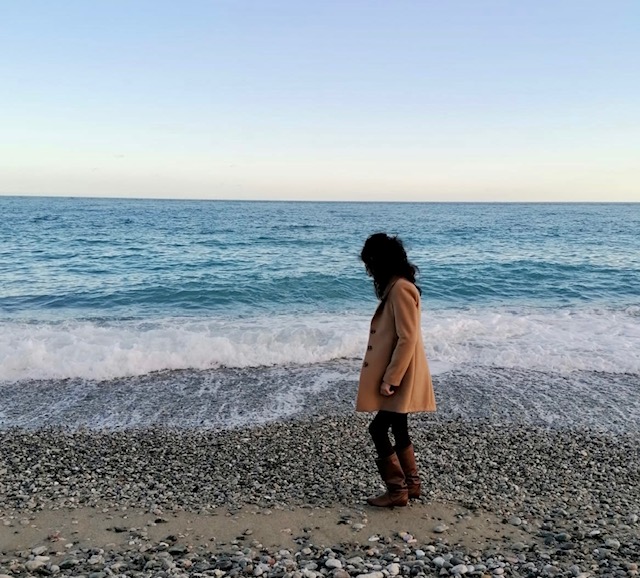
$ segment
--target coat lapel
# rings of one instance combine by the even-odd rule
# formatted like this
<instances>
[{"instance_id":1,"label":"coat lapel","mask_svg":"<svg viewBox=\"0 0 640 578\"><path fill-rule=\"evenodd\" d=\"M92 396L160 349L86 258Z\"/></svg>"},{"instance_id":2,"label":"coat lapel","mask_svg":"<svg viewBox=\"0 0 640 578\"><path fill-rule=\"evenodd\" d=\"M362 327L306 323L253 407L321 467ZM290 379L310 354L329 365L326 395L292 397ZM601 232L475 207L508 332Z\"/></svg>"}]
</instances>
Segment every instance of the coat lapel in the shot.
<instances>
[{"instance_id":1,"label":"coat lapel","mask_svg":"<svg viewBox=\"0 0 640 578\"><path fill-rule=\"evenodd\" d=\"M399 279L399 277L395 277L390 280L381 298L381 302L385 301L394 285L396 284Z\"/></svg>"},{"instance_id":2,"label":"coat lapel","mask_svg":"<svg viewBox=\"0 0 640 578\"><path fill-rule=\"evenodd\" d=\"M386 302L386 300L391 290L395 284L399 280L399 276L391 279L384 291L379 304L374 314L374 318L375 317L380 314Z\"/></svg>"}]
</instances>

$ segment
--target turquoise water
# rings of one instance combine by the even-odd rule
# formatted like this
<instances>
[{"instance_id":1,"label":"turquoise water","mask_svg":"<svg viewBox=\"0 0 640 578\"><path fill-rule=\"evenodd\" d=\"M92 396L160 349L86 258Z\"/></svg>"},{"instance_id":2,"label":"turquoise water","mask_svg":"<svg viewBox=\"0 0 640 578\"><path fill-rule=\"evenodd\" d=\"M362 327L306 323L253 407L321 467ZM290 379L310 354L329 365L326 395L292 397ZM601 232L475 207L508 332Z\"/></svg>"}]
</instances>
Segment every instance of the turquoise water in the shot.
<instances>
[{"instance_id":1,"label":"turquoise water","mask_svg":"<svg viewBox=\"0 0 640 578\"><path fill-rule=\"evenodd\" d=\"M312 368L321 385L335 370L351 377L363 350L368 320L377 302L358 256L365 237L377 230L397 234L404 240L411 259L420 267L419 283L423 291L425 345L435 375L468 368L506 368L568 375L580 371L640 375L640 204L443 204L232 202L0 197L0 384L71 381L96 384L116 379L145 379L164 371L220 372L253 368L259 390L261 368Z\"/></svg>"},{"instance_id":2,"label":"turquoise water","mask_svg":"<svg viewBox=\"0 0 640 578\"><path fill-rule=\"evenodd\" d=\"M234 310L245 315L257 312L366 312L372 305L370 285L357 258L366 235L381 230L399 234L422 272L420 281L430 308L517 306L558 307L587 305L620 306L637 305L640 280L640 205L578 205L315 203L284 203L18 198L0 198L0 274L3 280L0 305L4 318L46 319L116 318L198 315Z\"/></svg>"}]
</instances>

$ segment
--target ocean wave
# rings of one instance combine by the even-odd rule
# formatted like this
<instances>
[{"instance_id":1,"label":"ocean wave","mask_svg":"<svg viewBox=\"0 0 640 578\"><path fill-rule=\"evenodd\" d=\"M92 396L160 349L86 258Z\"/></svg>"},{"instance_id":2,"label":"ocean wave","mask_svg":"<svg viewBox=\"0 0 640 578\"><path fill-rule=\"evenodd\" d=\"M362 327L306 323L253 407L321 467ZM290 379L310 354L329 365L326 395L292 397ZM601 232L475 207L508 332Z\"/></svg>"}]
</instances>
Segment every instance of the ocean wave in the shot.
<instances>
[{"instance_id":1,"label":"ocean wave","mask_svg":"<svg viewBox=\"0 0 640 578\"><path fill-rule=\"evenodd\" d=\"M103 380L127 376L138 376L156 371L184 369L208 369L218 367L252 367L278 365L301 365L360 355L367 332L366 319L353 319L348 325L334 319L299 319L292 317L265 317L250 319L200 319L178 318L158 320L98 321L73 321L58 323L3 323L0 339L0 380L81 378Z\"/></svg>"},{"instance_id":2,"label":"ocean wave","mask_svg":"<svg viewBox=\"0 0 640 578\"><path fill-rule=\"evenodd\" d=\"M306 316L278 315L235 319L231 317L100 320L31 323L8 321L0 323L0 381L78 378L100 380L142 375L163 370L309 365L345 358L361 358L368 333L368 316L352 314L334 315L318 313ZM463 366L519 368L564 373L583 370L619 373L640 373L640 325L636 308L630 307L625 310L527 310L503 309L426 311L423 320L425 344L430 362L437 373Z\"/></svg>"},{"instance_id":3,"label":"ocean wave","mask_svg":"<svg viewBox=\"0 0 640 578\"><path fill-rule=\"evenodd\" d=\"M65 275L76 274L79 279L76 284L55 283L51 279L34 282L31 288L12 295L8 292L0 298L0 309L12 314L28 311L84 310L105 311L112 310L119 311L134 308L143 313L150 311L189 312L196 310L207 312L217 311L231 307L267 307L272 310L279 307L283 301L290 306L308 305L315 306L320 301L331 303L347 303L356 295L367 295L373 304L373 294L369 282L362 276L347 275L339 276L313 272L309 269L314 265L300 266L300 271L295 274L264 274L258 269L247 278L242 278L240 263L224 267L218 265L217 275L213 277L194 271L192 278L178 280L157 278L170 269L170 265L147 265L147 274L155 275L153 283L147 280L129 279L126 287L114 284L101 276L110 269L100 269L96 266L84 268L66 264ZM186 272L190 269L189 265L184 265Z\"/></svg>"},{"instance_id":4,"label":"ocean wave","mask_svg":"<svg viewBox=\"0 0 640 578\"><path fill-rule=\"evenodd\" d=\"M592 309L518 310L480 310L451 313L447 312L435 312L425 323L427 346L433 358L452 366L469 365L527 369L565 373L576 371L598 371L616 373L640 373L640 326L635 308L616 310Z\"/></svg>"}]
</instances>

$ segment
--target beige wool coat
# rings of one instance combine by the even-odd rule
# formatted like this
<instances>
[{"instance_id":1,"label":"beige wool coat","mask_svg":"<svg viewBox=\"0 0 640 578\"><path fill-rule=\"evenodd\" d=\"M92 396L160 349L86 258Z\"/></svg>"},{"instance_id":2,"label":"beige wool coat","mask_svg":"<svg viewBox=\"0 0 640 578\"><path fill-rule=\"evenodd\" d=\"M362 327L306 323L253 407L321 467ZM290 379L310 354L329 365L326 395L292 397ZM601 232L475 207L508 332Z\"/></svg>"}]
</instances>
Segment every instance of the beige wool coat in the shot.
<instances>
[{"instance_id":1,"label":"beige wool coat","mask_svg":"<svg viewBox=\"0 0 640 578\"><path fill-rule=\"evenodd\" d=\"M436 410L436 405L432 382L422 338L421 325L421 305L419 292L414 284L403 278L397 278L390 282L371 321L369 340L360 375L359 386L356 404L356 412L372 412L382 410L400 413L431 412ZM386 397L380 394L379 390L383 381L398 388L392 396Z\"/></svg>"}]
</instances>

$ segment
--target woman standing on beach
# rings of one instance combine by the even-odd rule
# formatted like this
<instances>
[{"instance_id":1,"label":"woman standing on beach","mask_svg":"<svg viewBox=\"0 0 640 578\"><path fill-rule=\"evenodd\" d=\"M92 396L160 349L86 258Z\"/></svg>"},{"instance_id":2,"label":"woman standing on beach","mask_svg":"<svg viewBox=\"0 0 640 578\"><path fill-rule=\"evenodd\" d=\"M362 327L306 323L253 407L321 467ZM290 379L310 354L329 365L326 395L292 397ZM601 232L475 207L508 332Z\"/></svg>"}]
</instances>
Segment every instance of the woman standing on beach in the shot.
<instances>
[{"instance_id":1,"label":"woman standing on beach","mask_svg":"<svg viewBox=\"0 0 640 578\"><path fill-rule=\"evenodd\" d=\"M383 233L377 233L367 238L360 256L373 282L376 294L380 301L371 322L369 340L360 376L356 412L378 412L369 427L378 456L375 463L388 491L383 494L366 500L371 505L380 507L405 506L410 498L420 497L420 480L416 464L413 446L408 431L407 419L409 413L435 411L436 405L430 374L422 340L420 290L415 284L416 267L409 262L401 240ZM396 446L391 445L388 434L391 428Z\"/></svg>"}]
</instances>

